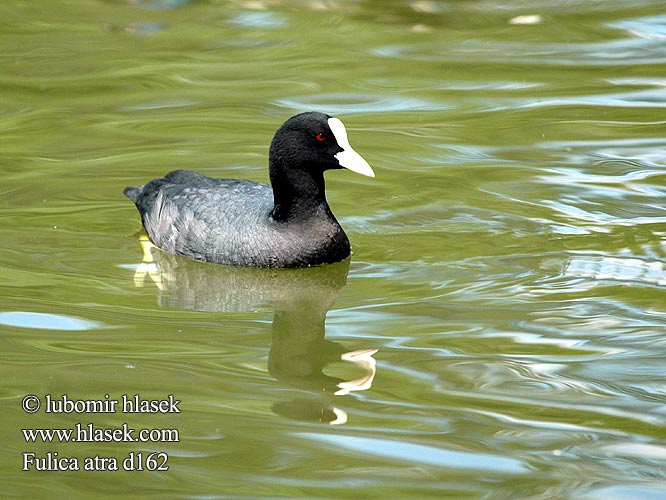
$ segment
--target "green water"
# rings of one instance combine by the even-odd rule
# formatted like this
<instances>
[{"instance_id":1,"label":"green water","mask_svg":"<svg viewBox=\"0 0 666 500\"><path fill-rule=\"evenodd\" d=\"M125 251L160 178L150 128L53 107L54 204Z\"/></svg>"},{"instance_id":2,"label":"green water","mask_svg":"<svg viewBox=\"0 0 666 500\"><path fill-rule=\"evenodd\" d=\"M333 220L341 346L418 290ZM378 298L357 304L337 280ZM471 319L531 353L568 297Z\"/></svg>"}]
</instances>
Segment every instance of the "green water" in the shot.
<instances>
[{"instance_id":1,"label":"green water","mask_svg":"<svg viewBox=\"0 0 666 500\"><path fill-rule=\"evenodd\" d=\"M381 498L653 500L666 498L666 254L663 242L666 219L666 11L662 0L596 1L367 1L75 0L64 2L8 0L0 4L0 218L0 325L1 495L5 498L279 498L374 499ZM327 173L328 200L355 247L351 262L319 269L267 272L203 265L155 253L155 263L142 265L139 215L121 191L177 168L194 168L208 175L267 181L266 152L273 133L287 117L306 109L321 109L344 119L353 146L374 166L376 180L337 170ZM21 429L70 429L76 427L178 430L178 442L27 442ZM58 401L119 400L115 413L45 413L47 395ZM22 471L27 453L78 459L80 471ZM178 399L180 413L123 413L122 395L150 400ZM140 452L146 471L124 471L123 460ZM33 414L21 409L25 395L36 395L43 406ZM119 471L108 470L96 457L116 458Z\"/></svg>"}]
</instances>

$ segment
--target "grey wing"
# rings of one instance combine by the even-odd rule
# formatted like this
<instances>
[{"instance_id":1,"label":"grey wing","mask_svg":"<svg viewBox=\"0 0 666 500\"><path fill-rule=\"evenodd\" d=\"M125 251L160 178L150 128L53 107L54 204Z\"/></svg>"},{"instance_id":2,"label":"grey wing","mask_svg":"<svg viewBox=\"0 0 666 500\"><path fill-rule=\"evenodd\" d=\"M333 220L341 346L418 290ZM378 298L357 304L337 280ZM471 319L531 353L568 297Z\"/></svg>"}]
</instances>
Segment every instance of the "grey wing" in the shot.
<instances>
[{"instance_id":1,"label":"grey wing","mask_svg":"<svg viewBox=\"0 0 666 500\"><path fill-rule=\"evenodd\" d=\"M269 240L271 231L269 215L273 205L272 191L268 185L246 181L218 181L216 186L190 187L167 185L161 187L150 210L143 214L144 227L155 244L167 252L209 262L243 265L249 260L255 261L261 251L251 243ZM248 229L253 228L251 239Z\"/></svg>"}]
</instances>

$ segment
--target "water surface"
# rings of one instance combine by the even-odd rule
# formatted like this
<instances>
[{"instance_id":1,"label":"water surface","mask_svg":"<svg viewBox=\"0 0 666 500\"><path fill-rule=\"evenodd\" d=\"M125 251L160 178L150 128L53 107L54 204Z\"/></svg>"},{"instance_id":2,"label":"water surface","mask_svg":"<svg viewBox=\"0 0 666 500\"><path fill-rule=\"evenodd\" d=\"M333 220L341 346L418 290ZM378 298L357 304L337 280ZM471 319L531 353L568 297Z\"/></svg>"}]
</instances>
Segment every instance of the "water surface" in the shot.
<instances>
[{"instance_id":1,"label":"water surface","mask_svg":"<svg viewBox=\"0 0 666 500\"><path fill-rule=\"evenodd\" d=\"M3 497L12 498L383 498L652 500L666 497L666 340L665 172L666 158L666 18L661 1L536 1L233 2L181 0L77 0L68 2L5 2L0 8L0 127L2 168L0 321ZM142 263L139 216L121 191L177 168L195 168L208 175L267 181L266 154L272 134L287 116L314 108L342 117L352 143L376 170L376 180L337 170L327 174L328 200L355 247L352 261L319 269L261 272L188 262L155 252L153 263ZM123 394L159 401L174 393L182 413L28 414L20 406L25 395L83 400L120 399ZM21 428L72 428L78 423L97 427L178 428L179 442L26 443ZM22 471L23 452L64 457L126 457L131 453L167 453L168 471Z\"/></svg>"}]
</instances>

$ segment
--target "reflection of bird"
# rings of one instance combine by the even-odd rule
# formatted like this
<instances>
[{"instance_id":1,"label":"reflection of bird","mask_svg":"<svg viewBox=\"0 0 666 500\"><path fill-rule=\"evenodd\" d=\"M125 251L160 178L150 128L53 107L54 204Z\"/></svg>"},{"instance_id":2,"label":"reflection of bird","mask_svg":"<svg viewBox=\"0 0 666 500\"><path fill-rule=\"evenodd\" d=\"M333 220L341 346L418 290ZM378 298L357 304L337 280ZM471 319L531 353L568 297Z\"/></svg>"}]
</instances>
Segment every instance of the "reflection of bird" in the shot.
<instances>
[{"instance_id":1,"label":"reflection of bird","mask_svg":"<svg viewBox=\"0 0 666 500\"><path fill-rule=\"evenodd\" d=\"M308 112L291 117L277 131L272 141L269 154L269 169L271 185L242 180L214 179L192 171L174 171L141 187L127 187L124 192L137 205L144 226L153 243L167 252L203 261L250 267L303 267L341 261L350 255L349 240L328 206L325 194L324 171L343 167L367 176L374 176L372 169L349 145L345 128L340 120L318 112Z\"/></svg>"},{"instance_id":2,"label":"reflection of bird","mask_svg":"<svg viewBox=\"0 0 666 500\"><path fill-rule=\"evenodd\" d=\"M335 392L335 395L346 395L353 391L368 390L372 385L376 371L376 362L373 356L379 349L363 349L361 350L347 352L340 356L342 360L351 362L362 368L366 371L366 375L350 381L345 381L338 383L339 390Z\"/></svg>"},{"instance_id":3,"label":"reflection of bird","mask_svg":"<svg viewBox=\"0 0 666 500\"><path fill-rule=\"evenodd\" d=\"M346 423L346 415L343 410L332 406L334 397L369 389L374 379L376 368L373 356L377 349L365 349L349 352L339 343L325 340L325 325L326 315L346 282L350 261L346 260L330 265L304 269L260 269L219 266L194 261L167 254L154 247L144 238L141 245L144 250L144 262L138 266L135 283L138 287L143 285L147 274L159 288L159 303L164 306L213 312L247 311L256 310L258 305L268 303L273 306L272 341L268 359L268 372L285 386L307 391L309 395L275 403L272 408L276 413L294 418L311 419L337 424ZM350 362L364 371L360 377L350 380L327 375L324 371L328 365L340 361Z\"/></svg>"},{"instance_id":4,"label":"reflection of bird","mask_svg":"<svg viewBox=\"0 0 666 500\"><path fill-rule=\"evenodd\" d=\"M340 291L345 284L350 263L349 259L330 265L299 269L262 269L242 267L217 266L168 254L155 247L142 234L139 238L144 254L142 263L136 266L134 281L137 288L146 285L148 276L159 289L158 301L161 306L179 309L213 312L255 311L262 305L270 304L275 311L311 309L315 307L322 323L326 313L332 306Z\"/></svg>"}]
</instances>

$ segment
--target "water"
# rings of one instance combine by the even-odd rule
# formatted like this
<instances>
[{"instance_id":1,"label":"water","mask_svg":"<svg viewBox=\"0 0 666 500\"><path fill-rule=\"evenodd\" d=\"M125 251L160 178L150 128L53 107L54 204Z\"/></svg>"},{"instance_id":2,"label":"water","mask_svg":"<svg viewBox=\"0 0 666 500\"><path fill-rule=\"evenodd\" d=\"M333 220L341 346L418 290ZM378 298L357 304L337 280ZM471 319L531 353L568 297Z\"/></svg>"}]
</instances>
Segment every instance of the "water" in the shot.
<instances>
[{"instance_id":1,"label":"water","mask_svg":"<svg viewBox=\"0 0 666 500\"><path fill-rule=\"evenodd\" d=\"M2 497L13 498L384 498L650 500L666 498L666 381L664 374L666 312L665 195L666 20L662 1L245 2L141 0L30 2L12 0L0 6L2 56L0 121L2 186L0 337L3 346L0 384ZM344 118L352 144L375 168L376 180L336 170L327 175L329 201L355 247L351 262L320 269L266 272L210 266L154 253L155 262L142 264L138 215L121 190L178 168L195 168L209 175L266 181L266 149L277 126L291 114L315 107ZM20 407L25 395L64 397L75 401L177 398L181 413L27 413ZM179 442L26 442L21 429L66 429L91 424L99 428L178 429ZM80 471L23 471L23 452L79 459ZM145 468L169 470L123 471L123 460L140 454ZM118 459L119 471L102 471L101 457Z\"/></svg>"}]
</instances>

